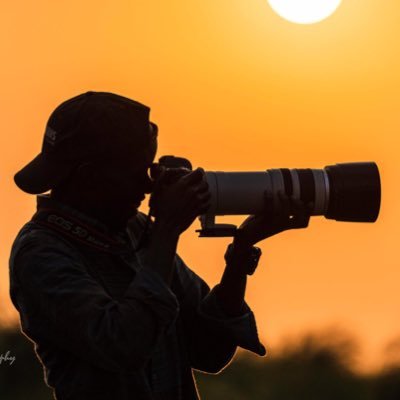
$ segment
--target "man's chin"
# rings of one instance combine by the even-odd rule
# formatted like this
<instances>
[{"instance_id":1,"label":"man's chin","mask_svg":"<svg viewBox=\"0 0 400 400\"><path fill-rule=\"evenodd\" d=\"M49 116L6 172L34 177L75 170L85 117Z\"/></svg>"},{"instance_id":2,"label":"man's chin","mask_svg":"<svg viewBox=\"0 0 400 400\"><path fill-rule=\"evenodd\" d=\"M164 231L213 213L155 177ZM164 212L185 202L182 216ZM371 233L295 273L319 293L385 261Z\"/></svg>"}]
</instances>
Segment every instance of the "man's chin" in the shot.
<instances>
[{"instance_id":1,"label":"man's chin","mask_svg":"<svg viewBox=\"0 0 400 400\"><path fill-rule=\"evenodd\" d=\"M138 211L138 209L137 207L132 205L132 206L121 208L118 211L118 219L122 221L126 221L137 215Z\"/></svg>"},{"instance_id":2,"label":"man's chin","mask_svg":"<svg viewBox=\"0 0 400 400\"><path fill-rule=\"evenodd\" d=\"M127 219L130 219L138 214L139 210L138 211L138 206L136 205L134 205L130 207L126 214L127 214Z\"/></svg>"}]
</instances>

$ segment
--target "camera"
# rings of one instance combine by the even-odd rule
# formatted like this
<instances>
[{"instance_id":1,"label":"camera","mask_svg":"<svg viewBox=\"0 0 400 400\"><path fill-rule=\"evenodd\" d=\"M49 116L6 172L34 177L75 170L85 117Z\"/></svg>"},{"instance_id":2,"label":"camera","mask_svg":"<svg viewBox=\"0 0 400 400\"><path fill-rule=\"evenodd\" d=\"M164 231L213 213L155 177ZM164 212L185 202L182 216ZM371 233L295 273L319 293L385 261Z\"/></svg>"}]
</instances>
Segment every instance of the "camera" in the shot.
<instances>
[{"instance_id":1,"label":"camera","mask_svg":"<svg viewBox=\"0 0 400 400\"><path fill-rule=\"evenodd\" d=\"M234 236L236 229L236 225L226 224L215 224L215 217L225 215L242 215L259 214L263 212L265 201L265 190L273 195L274 201L278 201L278 192L283 191L289 196L300 199L306 204L312 201L314 205L310 215L315 216L322 215L329 219L350 222L375 222L379 214L381 198L381 188L379 171L375 162L352 162L326 166L321 169L290 169L286 168L268 169L264 171L240 172L205 171L205 175L211 195L211 205L206 214L199 216L202 229L198 230L201 237L213 237ZM157 176L156 170L161 166L165 167L171 181L178 178L192 169L190 161L184 158L169 156L163 156L151 172L152 178Z\"/></svg>"}]
</instances>

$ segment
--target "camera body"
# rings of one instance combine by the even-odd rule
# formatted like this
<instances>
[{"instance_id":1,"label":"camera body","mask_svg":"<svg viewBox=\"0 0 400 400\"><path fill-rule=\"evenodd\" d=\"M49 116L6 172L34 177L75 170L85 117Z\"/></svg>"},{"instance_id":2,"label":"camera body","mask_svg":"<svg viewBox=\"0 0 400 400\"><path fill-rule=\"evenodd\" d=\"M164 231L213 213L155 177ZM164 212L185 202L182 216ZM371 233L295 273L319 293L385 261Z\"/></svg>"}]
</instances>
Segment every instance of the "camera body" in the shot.
<instances>
[{"instance_id":1,"label":"camera body","mask_svg":"<svg viewBox=\"0 0 400 400\"><path fill-rule=\"evenodd\" d=\"M354 162L327 166L322 169L290 169L284 168L250 172L234 172L206 171L205 174L211 195L211 205L206 214L199 216L202 229L198 231L201 237L211 237L234 236L237 226L229 224L215 224L215 217L221 215L242 215L259 214L263 212L265 201L265 190L273 195L274 201L279 201L278 192L283 191L288 195L301 200L306 203L312 202L314 206L311 215L322 215L329 219L350 222L375 222L379 215L381 196L381 188L379 171L375 162ZM191 170L192 166L188 159L171 156L160 157L159 163L154 165L151 175L157 180L156 169L160 166L164 166L171 182Z\"/></svg>"}]
</instances>

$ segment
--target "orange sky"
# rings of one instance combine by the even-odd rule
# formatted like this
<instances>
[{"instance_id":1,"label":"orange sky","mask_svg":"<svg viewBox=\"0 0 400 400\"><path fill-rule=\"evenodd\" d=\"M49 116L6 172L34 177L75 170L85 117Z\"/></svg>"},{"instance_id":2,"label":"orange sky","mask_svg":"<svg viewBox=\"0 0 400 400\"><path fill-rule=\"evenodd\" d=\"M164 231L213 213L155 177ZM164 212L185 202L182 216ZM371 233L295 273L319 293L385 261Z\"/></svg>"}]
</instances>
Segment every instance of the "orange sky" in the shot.
<instances>
[{"instance_id":1,"label":"orange sky","mask_svg":"<svg viewBox=\"0 0 400 400\"><path fill-rule=\"evenodd\" d=\"M258 170L283 167L319 168L339 162L375 161L380 168L383 194L380 218L376 224L341 223L314 216L307 230L287 232L262 242L263 256L256 274L249 279L247 299L254 310L263 341L272 351L282 337L337 324L353 332L363 341L363 366L379 365L381 352L386 343L400 335L400 310L398 246L400 212L398 207L400 168L399 156L399 129L400 49L398 45L400 9L399 0L345 0L332 17L316 25L296 25L283 20L272 11L265 0L184 0L57 1L39 0L34 2L4 2L0 16L1 84L0 108L1 150L0 169L2 198L0 238L1 246L0 293L8 318L17 318L8 298L8 257L11 244L18 230L34 211L35 199L17 190L12 181L13 174L39 152L46 121L51 111L63 100L90 89L116 92L143 102L152 108L152 119L160 126L158 156L169 154L184 156L207 170ZM194 231L198 226L197 222L182 236L178 251L186 262L211 285L218 283L223 267L223 255L229 239L199 239ZM229 218L238 223L243 217Z\"/></svg>"}]
</instances>

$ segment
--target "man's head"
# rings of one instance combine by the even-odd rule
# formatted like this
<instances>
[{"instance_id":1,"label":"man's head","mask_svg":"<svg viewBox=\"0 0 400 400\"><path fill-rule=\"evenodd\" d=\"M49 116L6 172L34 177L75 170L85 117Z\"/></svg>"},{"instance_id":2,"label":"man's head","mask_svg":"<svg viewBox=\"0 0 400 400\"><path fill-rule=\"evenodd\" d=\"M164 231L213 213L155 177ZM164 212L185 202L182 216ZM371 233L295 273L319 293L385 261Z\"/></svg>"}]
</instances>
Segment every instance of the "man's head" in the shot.
<instances>
[{"instance_id":1,"label":"man's head","mask_svg":"<svg viewBox=\"0 0 400 400\"><path fill-rule=\"evenodd\" d=\"M64 197L75 199L74 204L79 197L81 203L91 203L91 210L98 208L108 212L116 207L120 207L120 214L134 214L133 209L138 206L146 193L151 192L151 181L148 176L147 171L154 159L157 149L157 126L149 121L149 108L137 102L115 94L102 92L87 92L66 101L56 108L51 115L47 124L41 153L25 167L15 175L15 182L25 192L36 194L45 192L49 190Z\"/></svg>"}]
</instances>

